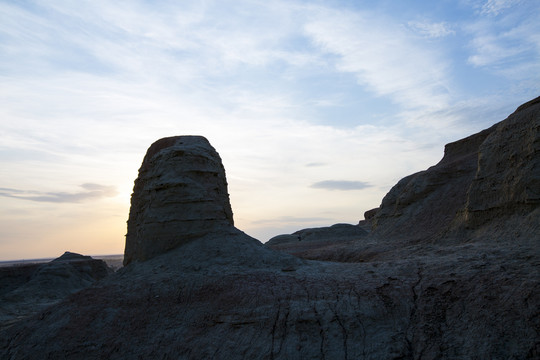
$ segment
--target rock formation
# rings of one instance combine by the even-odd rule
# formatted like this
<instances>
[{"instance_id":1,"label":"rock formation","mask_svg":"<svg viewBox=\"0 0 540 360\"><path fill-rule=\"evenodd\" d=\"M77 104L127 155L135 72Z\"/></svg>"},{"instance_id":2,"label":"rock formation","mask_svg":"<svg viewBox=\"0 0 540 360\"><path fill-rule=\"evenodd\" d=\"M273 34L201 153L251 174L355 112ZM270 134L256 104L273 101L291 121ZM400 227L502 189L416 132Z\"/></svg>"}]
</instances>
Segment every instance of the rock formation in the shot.
<instances>
[{"instance_id":1,"label":"rock formation","mask_svg":"<svg viewBox=\"0 0 540 360\"><path fill-rule=\"evenodd\" d=\"M212 231L233 226L233 217L228 194L224 167L218 154L204 137L196 136L180 136L161 139L150 146L141 166L132 197L126 239L124 266L133 261L144 261Z\"/></svg>"},{"instance_id":2,"label":"rock formation","mask_svg":"<svg viewBox=\"0 0 540 360\"><path fill-rule=\"evenodd\" d=\"M504 121L474 135L447 145L443 159L436 165L427 170L406 177L390 190L373 216L373 235L380 238L405 239L412 241L439 241L443 238L468 241L472 238L487 237L505 240L522 232L524 237L533 237L540 233L540 122L540 98L536 98L520 107Z\"/></svg>"},{"instance_id":3,"label":"rock formation","mask_svg":"<svg viewBox=\"0 0 540 360\"><path fill-rule=\"evenodd\" d=\"M205 171L182 172L192 166L182 156L187 155L205 169L221 169L221 162L209 160L209 145L200 138L189 138L188 152L176 137L156 142L145 157L133 195L126 249L127 265L113 275L26 320L0 332L0 358L17 359L67 358L72 359L131 359L135 358L188 359L473 359L540 359L540 264L537 197L538 125L540 106L537 101L519 109L509 119L485 131L447 146L444 159L437 166L399 181L369 218L374 231L331 253L330 262L306 260L273 250L234 228L224 188L225 178L217 181ZM298 241L305 244L319 243L322 233L332 235L331 228L309 231L317 241ZM208 194L214 202L187 201L186 194ZM498 223L501 231L494 240L491 227ZM483 196L496 188L504 197ZM509 231L516 223L524 226L515 232Z\"/></svg>"},{"instance_id":4,"label":"rock formation","mask_svg":"<svg viewBox=\"0 0 540 360\"><path fill-rule=\"evenodd\" d=\"M94 259L89 256L85 256L70 252L66 252L61 256L45 264L32 264L4 267L0 267L0 330L5 327L9 327L11 324L41 311L46 307L58 302L67 296L89 286L111 274L112 270L101 260Z\"/></svg>"}]
</instances>

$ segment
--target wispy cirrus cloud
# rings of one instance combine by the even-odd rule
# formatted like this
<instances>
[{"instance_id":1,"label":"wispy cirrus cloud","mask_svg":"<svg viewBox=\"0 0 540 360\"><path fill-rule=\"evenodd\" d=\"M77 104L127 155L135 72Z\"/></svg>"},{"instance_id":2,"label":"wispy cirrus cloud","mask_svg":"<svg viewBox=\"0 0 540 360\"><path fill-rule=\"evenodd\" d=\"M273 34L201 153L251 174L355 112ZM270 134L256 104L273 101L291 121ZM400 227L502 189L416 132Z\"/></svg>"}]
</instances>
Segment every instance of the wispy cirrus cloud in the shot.
<instances>
[{"instance_id":1,"label":"wispy cirrus cloud","mask_svg":"<svg viewBox=\"0 0 540 360\"><path fill-rule=\"evenodd\" d=\"M419 42L402 30L401 25L382 16L365 12L350 12L326 9L313 16L305 26L305 32L322 51L337 56L335 66L338 71L354 73L359 83L379 95L388 97L405 108L438 108L446 106L449 100L447 87L450 83L447 70L448 64L440 54Z\"/></svg>"},{"instance_id":2,"label":"wispy cirrus cloud","mask_svg":"<svg viewBox=\"0 0 540 360\"><path fill-rule=\"evenodd\" d=\"M532 2L508 1L489 1L484 4L482 15L498 15L497 21L491 21L489 16L481 17L476 21L465 26L464 30L472 36L469 45L471 53L467 60L469 64L485 69L496 74L501 75L514 82L519 81L524 86L537 90L540 79L540 23L538 19L540 15L540 8Z\"/></svg>"},{"instance_id":3,"label":"wispy cirrus cloud","mask_svg":"<svg viewBox=\"0 0 540 360\"><path fill-rule=\"evenodd\" d=\"M523 0L487 0L481 7L480 12L481 14L494 15L496 16L504 10L509 8L520 3Z\"/></svg>"},{"instance_id":4,"label":"wispy cirrus cloud","mask_svg":"<svg viewBox=\"0 0 540 360\"><path fill-rule=\"evenodd\" d=\"M372 185L368 183L361 181L334 180L327 180L323 181L317 182L309 186L312 188L330 190L340 190L345 191L356 190L360 190L371 187Z\"/></svg>"},{"instance_id":5,"label":"wispy cirrus cloud","mask_svg":"<svg viewBox=\"0 0 540 360\"><path fill-rule=\"evenodd\" d=\"M85 190L73 193L63 192L45 192L29 190L24 190L9 188L0 188L0 196L32 201L37 202L64 203L79 203L91 200L97 200L102 198L113 197L117 195L118 193L115 186L109 186L92 183L86 183L79 186Z\"/></svg>"}]
</instances>

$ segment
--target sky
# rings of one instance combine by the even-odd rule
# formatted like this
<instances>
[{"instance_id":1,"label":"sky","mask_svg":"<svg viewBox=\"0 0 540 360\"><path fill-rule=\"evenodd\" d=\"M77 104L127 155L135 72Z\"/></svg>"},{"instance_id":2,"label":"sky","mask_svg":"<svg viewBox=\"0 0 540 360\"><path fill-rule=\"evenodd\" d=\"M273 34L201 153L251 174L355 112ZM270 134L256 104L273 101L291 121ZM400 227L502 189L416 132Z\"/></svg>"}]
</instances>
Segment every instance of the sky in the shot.
<instances>
[{"instance_id":1,"label":"sky","mask_svg":"<svg viewBox=\"0 0 540 360\"><path fill-rule=\"evenodd\" d=\"M383 197L400 178L434 165L442 158L445 144L467 136L503 120L521 104L540 94L540 0L345 1L259 0L138 1L51 1L0 0L0 260L55 257L67 250L89 255L123 253L131 190L146 149L159 138L176 135L204 135L218 151L225 166L236 227L263 242L276 235L307 228L360 221L365 211L379 206Z\"/></svg>"}]
</instances>

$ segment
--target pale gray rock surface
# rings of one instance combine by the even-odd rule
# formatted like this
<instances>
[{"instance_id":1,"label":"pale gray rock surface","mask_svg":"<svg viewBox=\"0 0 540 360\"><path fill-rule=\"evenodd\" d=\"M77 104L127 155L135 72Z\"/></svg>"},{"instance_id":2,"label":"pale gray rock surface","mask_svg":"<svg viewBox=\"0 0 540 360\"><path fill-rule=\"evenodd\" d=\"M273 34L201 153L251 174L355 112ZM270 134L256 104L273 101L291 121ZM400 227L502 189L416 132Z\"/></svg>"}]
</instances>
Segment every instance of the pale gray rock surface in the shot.
<instances>
[{"instance_id":1,"label":"pale gray rock surface","mask_svg":"<svg viewBox=\"0 0 540 360\"><path fill-rule=\"evenodd\" d=\"M146 261L129 265L95 286L71 296L69 300L45 310L32 319L15 325L0 336L0 357L8 359L101 359L161 358L166 359L409 359L506 358L533 359L538 357L538 307L540 290L537 265L529 259L531 255L509 248L505 255L474 245L467 245L433 256L418 256L381 262L345 263L307 261L274 252L235 229L228 233L210 234Z\"/></svg>"},{"instance_id":2,"label":"pale gray rock surface","mask_svg":"<svg viewBox=\"0 0 540 360\"><path fill-rule=\"evenodd\" d=\"M430 170L404 179L391 191L370 219L374 227L372 233L338 251L330 250L327 262L306 260L273 250L234 228L227 217L218 219L217 225L186 241L177 242L176 231L184 232L185 228L172 226L162 233L164 241L154 239L146 245L159 244L159 252L142 253L113 275L24 321L18 323L0 333L0 358L5 359L154 359L540 359L540 264L537 207L535 201L535 170L507 169L502 171L520 177L519 184L507 201L477 198L473 202L469 190L475 180L475 189L506 188L505 182L490 178L489 157L506 153L502 144L521 133L517 125L503 129L499 124L489 130L448 146L444 159ZM498 221L479 213L479 219L468 223L467 208L484 211L476 206L485 202L500 208L490 213L501 218L501 233L495 238L490 238L490 227ZM509 153L525 154L531 148L530 162L536 162L538 136L520 152L516 149ZM538 108L534 105L526 108L535 113L520 119L537 124ZM499 132L497 150L492 151L485 141ZM513 161L503 166L527 168L529 161ZM516 224L523 224L517 235L507 230ZM480 170L479 152L484 158L487 171ZM203 219L216 217L211 205L209 215L198 213ZM167 174L171 169L150 169L144 171ZM146 210L147 205L132 202L132 206ZM171 201L179 201L173 185ZM147 224L142 214L135 223ZM167 162L156 162L152 166L169 166ZM161 210L152 208L149 214L159 214Z\"/></svg>"}]
</instances>

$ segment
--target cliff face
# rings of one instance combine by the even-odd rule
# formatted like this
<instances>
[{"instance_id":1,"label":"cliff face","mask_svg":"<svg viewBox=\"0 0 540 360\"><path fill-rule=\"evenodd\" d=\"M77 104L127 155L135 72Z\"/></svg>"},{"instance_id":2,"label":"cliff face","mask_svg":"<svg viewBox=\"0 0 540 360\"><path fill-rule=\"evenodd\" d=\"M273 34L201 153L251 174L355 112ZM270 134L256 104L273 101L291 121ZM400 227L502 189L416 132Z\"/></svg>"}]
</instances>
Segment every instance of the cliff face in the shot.
<instances>
[{"instance_id":1,"label":"cliff face","mask_svg":"<svg viewBox=\"0 0 540 360\"><path fill-rule=\"evenodd\" d=\"M161 139L150 146L141 166L132 196L125 250L124 265L137 261L143 261L170 250L193 239L214 231L233 226L233 216L228 193L224 167L218 154L205 138L198 136L180 136Z\"/></svg>"},{"instance_id":2,"label":"cliff face","mask_svg":"<svg viewBox=\"0 0 540 360\"><path fill-rule=\"evenodd\" d=\"M490 236L503 240L518 233L528 237L538 235L538 209L540 202L540 97L520 107L505 120L477 134L447 145L443 159L436 165L425 171L411 175L399 181L384 198L372 221L373 225L372 236L389 240L394 239L416 242L434 242L443 240L468 240Z\"/></svg>"},{"instance_id":3,"label":"cliff face","mask_svg":"<svg viewBox=\"0 0 540 360\"><path fill-rule=\"evenodd\" d=\"M540 97L520 107L506 120L500 123L493 132L480 146L478 150L478 165L476 174L468 190L468 197L464 209L464 223L468 228L475 229L482 227L496 227L494 223L511 220L517 217L524 217L524 223L521 224L520 229L529 229L529 234L540 234L540 215L538 211L540 204ZM519 229L514 229L513 233L519 233ZM538 216L531 216L534 212Z\"/></svg>"},{"instance_id":4,"label":"cliff face","mask_svg":"<svg viewBox=\"0 0 540 360\"><path fill-rule=\"evenodd\" d=\"M443 160L428 170L402 179L385 198L379 210L368 213L374 228L370 235L351 225L301 231L275 240L275 245L322 244L316 256L334 261L310 261L273 250L233 227L223 173L216 170L223 167L201 138L169 138L152 145L144 159L134 190L126 248L127 266L104 280L25 321L21 321L0 333L0 358L17 359L67 358L72 359L131 359L135 358L190 359L224 358L229 359L539 359L540 258L538 229L538 101L517 110L510 119L482 132L447 146ZM340 248L329 247L326 239L341 234ZM515 236L515 224L523 225ZM490 196L492 190L505 196Z\"/></svg>"}]
</instances>

